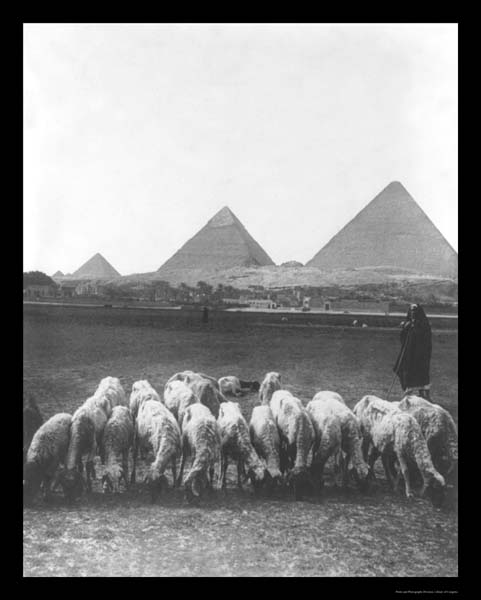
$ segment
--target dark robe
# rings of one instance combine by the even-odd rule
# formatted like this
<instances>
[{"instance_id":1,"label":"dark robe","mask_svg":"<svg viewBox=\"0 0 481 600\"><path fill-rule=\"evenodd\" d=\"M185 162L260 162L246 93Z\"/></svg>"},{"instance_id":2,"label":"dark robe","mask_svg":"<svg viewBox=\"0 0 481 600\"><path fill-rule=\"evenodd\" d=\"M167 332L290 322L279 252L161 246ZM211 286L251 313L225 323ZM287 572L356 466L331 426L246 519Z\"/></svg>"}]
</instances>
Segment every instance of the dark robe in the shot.
<instances>
[{"instance_id":1,"label":"dark robe","mask_svg":"<svg viewBox=\"0 0 481 600\"><path fill-rule=\"evenodd\" d=\"M395 373L399 376L400 382L403 389L426 386L430 383L430 364L432 348L431 329L429 322L421 306L416 305L408 311L407 320L403 326L401 333L401 349L393 369Z\"/></svg>"}]
</instances>

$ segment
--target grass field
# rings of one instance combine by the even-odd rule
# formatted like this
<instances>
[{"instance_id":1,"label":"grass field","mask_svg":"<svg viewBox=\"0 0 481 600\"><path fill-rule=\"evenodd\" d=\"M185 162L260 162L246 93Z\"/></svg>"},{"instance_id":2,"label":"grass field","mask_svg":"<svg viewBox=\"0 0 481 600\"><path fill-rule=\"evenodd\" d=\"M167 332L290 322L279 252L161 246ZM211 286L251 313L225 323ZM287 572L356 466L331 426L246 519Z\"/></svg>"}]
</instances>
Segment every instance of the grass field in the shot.
<instances>
[{"instance_id":1,"label":"grass field","mask_svg":"<svg viewBox=\"0 0 481 600\"><path fill-rule=\"evenodd\" d=\"M412 503L388 490L378 465L378 480L374 489L364 497L354 489L340 491L328 477L325 496L297 503L287 498L254 498L248 484L242 493L235 488L235 470L230 471L227 495L218 492L204 499L199 507L187 505L180 490L170 490L153 505L141 484L117 497L102 496L98 480L92 494L67 507L60 494L48 507L40 500L32 507L24 510L24 576L91 576L260 575L283 576L457 576L457 511L434 509L427 500L416 498ZM285 386L307 403L318 390L329 389L340 392L351 407L367 392L385 397L392 380L392 366L399 348L399 331L337 327L312 329L299 327L221 326L192 323L190 327L173 327L166 322L138 321L133 314L111 320L95 309L44 308L42 312L29 311L24 318L24 390L34 393L45 419L60 411L73 412L95 389L102 376L118 376L128 394L134 380L147 378L160 393L169 375L184 369L199 370L218 377L231 373L245 379L261 379L267 370L281 371ZM449 410L457 422L457 331L434 332L432 365L433 399ZM257 399L252 394L239 401L247 420ZM401 389L396 381L392 398L399 396Z\"/></svg>"}]
</instances>

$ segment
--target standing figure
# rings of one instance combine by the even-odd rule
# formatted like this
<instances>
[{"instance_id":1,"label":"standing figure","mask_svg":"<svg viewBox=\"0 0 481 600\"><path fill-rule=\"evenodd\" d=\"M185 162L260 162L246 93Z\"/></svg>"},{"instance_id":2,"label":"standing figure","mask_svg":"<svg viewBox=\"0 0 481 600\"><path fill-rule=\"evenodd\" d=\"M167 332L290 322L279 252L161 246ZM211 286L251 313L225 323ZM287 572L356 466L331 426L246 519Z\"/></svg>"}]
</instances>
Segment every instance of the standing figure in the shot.
<instances>
[{"instance_id":1,"label":"standing figure","mask_svg":"<svg viewBox=\"0 0 481 600\"><path fill-rule=\"evenodd\" d=\"M203 309L202 322L204 323L208 323L208 319L209 315L208 307L206 306L204 306Z\"/></svg>"},{"instance_id":2,"label":"standing figure","mask_svg":"<svg viewBox=\"0 0 481 600\"><path fill-rule=\"evenodd\" d=\"M418 304L411 304L407 314L407 319L402 326L401 337L401 349L393 369L398 376L405 395L413 394L417 390L420 397L430 400L430 365L432 346L431 327L423 308Z\"/></svg>"}]
</instances>

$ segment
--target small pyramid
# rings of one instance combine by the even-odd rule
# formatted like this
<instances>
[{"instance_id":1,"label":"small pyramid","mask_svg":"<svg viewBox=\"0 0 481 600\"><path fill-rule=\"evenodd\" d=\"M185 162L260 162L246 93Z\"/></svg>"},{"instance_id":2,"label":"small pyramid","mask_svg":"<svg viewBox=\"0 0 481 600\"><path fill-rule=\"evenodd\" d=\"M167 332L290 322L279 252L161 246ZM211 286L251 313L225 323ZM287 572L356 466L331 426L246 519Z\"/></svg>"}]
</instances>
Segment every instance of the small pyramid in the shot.
<instances>
[{"instance_id":1,"label":"small pyramid","mask_svg":"<svg viewBox=\"0 0 481 600\"><path fill-rule=\"evenodd\" d=\"M361 268L392 267L409 270L424 274L452 278L457 278L457 254L433 223L400 182L392 182L348 223L309 261L305 266L328 270Z\"/></svg>"},{"instance_id":2,"label":"small pyramid","mask_svg":"<svg viewBox=\"0 0 481 600\"><path fill-rule=\"evenodd\" d=\"M241 266L257 266L274 265L273 261L256 241L252 237L230 209L226 205L209 220L205 226L193 237L189 240L169 259L159 268L158 272L174 271L178 269L226 269Z\"/></svg>"},{"instance_id":3,"label":"small pyramid","mask_svg":"<svg viewBox=\"0 0 481 600\"><path fill-rule=\"evenodd\" d=\"M100 253L97 253L70 276L73 278L86 279L109 279L118 277L122 277L115 269Z\"/></svg>"},{"instance_id":4,"label":"small pyramid","mask_svg":"<svg viewBox=\"0 0 481 600\"><path fill-rule=\"evenodd\" d=\"M53 276L52 274L52 278L64 277L64 275L59 269Z\"/></svg>"}]
</instances>

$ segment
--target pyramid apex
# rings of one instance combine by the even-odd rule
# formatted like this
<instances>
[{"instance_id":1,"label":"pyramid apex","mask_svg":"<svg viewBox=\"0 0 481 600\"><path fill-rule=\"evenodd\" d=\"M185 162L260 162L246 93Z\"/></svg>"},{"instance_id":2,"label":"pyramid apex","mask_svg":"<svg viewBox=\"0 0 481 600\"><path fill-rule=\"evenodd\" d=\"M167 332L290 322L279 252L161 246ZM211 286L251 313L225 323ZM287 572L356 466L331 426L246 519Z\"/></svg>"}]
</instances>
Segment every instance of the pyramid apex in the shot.
<instances>
[{"instance_id":1,"label":"pyramid apex","mask_svg":"<svg viewBox=\"0 0 481 600\"><path fill-rule=\"evenodd\" d=\"M208 224L213 227L219 227L231 225L235 223L236 217L228 206L225 206L217 212L210 220Z\"/></svg>"}]
</instances>

